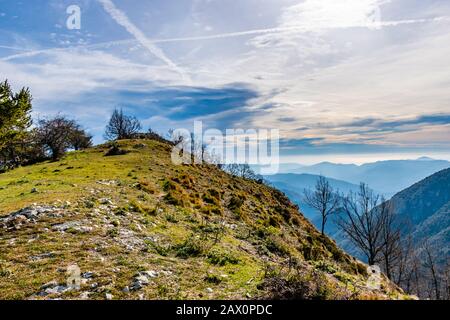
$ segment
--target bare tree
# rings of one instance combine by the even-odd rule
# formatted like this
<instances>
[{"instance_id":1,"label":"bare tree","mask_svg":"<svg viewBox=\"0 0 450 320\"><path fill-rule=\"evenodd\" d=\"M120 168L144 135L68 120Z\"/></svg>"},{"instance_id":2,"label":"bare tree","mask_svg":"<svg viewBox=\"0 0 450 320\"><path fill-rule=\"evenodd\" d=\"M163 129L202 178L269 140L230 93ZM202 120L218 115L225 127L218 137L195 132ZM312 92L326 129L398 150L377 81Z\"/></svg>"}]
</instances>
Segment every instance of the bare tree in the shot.
<instances>
[{"instance_id":1,"label":"bare tree","mask_svg":"<svg viewBox=\"0 0 450 320\"><path fill-rule=\"evenodd\" d=\"M167 139L173 143L175 145L181 144L185 139L185 138L181 133L176 131L173 129L169 129L167 135Z\"/></svg>"},{"instance_id":2,"label":"bare tree","mask_svg":"<svg viewBox=\"0 0 450 320\"><path fill-rule=\"evenodd\" d=\"M59 160L71 146L71 139L74 131L78 130L79 128L75 121L68 119L64 116L58 115L56 117L39 121L36 131L36 137L39 143L50 153L52 160Z\"/></svg>"},{"instance_id":3,"label":"bare tree","mask_svg":"<svg viewBox=\"0 0 450 320\"><path fill-rule=\"evenodd\" d=\"M404 288L408 288L407 291L410 292L414 271L412 267L413 266L412 262L415 257L412 237L410 234L404 239L400 237L399 241L398 250L396 253L394 266L390 268L391 275L390 279L399 286L403 286ZM394 259L390 259L391 261Z\"/></svg>"},{"instance_id":4,"label":"bare tree","mask_svg":"<svg viewBox=\"0 0 450 320\"><path fill-rule=\"evenodd\" d=\"M406 291L406 292L410 294L415 293L419 296L419 260L415 252L416 251L412 251L410 257L405 261L404 276L396 278L398 279L397 284L403 287Z\"/></svg>"},{"instance_id":5,"label":"bare tree","mask_svg":"<svg viewBox=\"0 0 450 320\"><path fill-rule=\"evenodd\" d=\"M208 162L207 146L204 144L196 140L194 134L192 133L190 138L191 140L191 153L194 158L196 163L199 163Z\"/></svg>"},{"instance_id":6,"label":"bare tree","mask_svg":"<svg viewBox=\"0 0 450 320\"><path fill-rule=\"evenodd\" d=\"M108 124L106 128L105 134L105 138L109 140L117 140L130 139L142 129L142 127L139 121L136 117L132 116L125 115L122 110L115 109Z\"/></svg>"},{"instance_id":7,"label":"bare tree","mask_svg":"<svg viewBox=\"0 0 450 320\"><path fill-rule=\"evenodd\" d=\"M384 203L379 196L374 194L372 190L365 184L361 184L358 194L351 193L344 199L342 209L345 215L338 220L338 224L343 232L349 239L367 258L369 264L373 265L379 262L379 256L383 249L385 244L383 234L386 221L387 207L379 204Z\"/></svg>"},{"instance_id":8,"label":"bare tree","mask_svg":"<svg viewBox=\"0 0 450 320\"><path fill-rule=\"evenodd\" d=\"M383 262L383 267L387 277L393 280L394 270L398 265L401 261L403 252L401 235L400 229L397 225L397 221L396 217L392 208L391 202L387 201L383 201L377 209L381 213L380 218L382 221L382 243L381 241L382 247L381 251Z\"/></svg>"},{"instance_id":9,"label":"bare tree","mask_svg":"<svg viewBox=\"0 0 450 320\"><path fill-rule=\"evenodd\" d=\"M445 298L446 300L450 300L450 258L447 258L445 269L444 284L445 285L444 290L446 296Z\"/></svg>"},{"instance_id":10,"label":"bare tree","mask_svg":"<svg viewBox=\"0 0 450 320\"><path fill-rule=\"evenodd\" d=\"M410 249L404 249L403 257L401 266L403 267L401 275L397 274L396 278L395 283L403 288L407 293L411 294L415 294L420 297L422 292L423 275L420 257L411 242Z\"/></svg>"},{"instance_id":11,"label":"bare tree","mask_svg":"<svg viewBox=\"0 0 450 320\"><path fill-rule=\"evenodd\" d=\"M234 176L238 176L239 174L239 165L234 163L232 164L228 164L224 166L225 171Z\"/></svg>"},{"instance_id":12,"label":"bare tree","mask_svg":"<svg viewBox=\"0 0 450 320\"><path fill-rule=\"evenodd\" d=\"M93 137L85 132L80 126L77 126L72 132L70 137L70 141L71 147L75 150L80 150L88 148L92 146L93 145L92 140Z\"/></svg>"},{"instance_id":13,"label":"bare tree","mask_svg":"<svg viewBox=\"0 0 450 320\"><path fill-rule=\"evenodd\" d=\"M246 179L255 180L259 178L258 176L251 168L248 164L238 164L234 163L236 164L230 164L225 166L225 171L229 173L234 176L240 177Z\"/></svg>"},{"instance_id":14,"label":"bare tree","mask_svg":"<svg viewBox=\"0 0 450 320\"><path fill-rule=\"evenodd\" d=\"M440 284L439 273L435 255L432 251L431 244L427 241L425 241L423 245L423 249L425 256L424 267L428 270L431 277L431 286L430 298L432 298L432 294L431 292L434 292L434 295L437 300L441 300L440 291Z\"/></svg>"},{"instance_id":15,"label":"bare tree","mask_svg":"<svg viewBox=\"0 0 450 320\"><path fill-rule=\"evenodd\" d=\"M307 205L316 210L321 214L322 221L321 228L321 232L323 236L325 233L325 227L329 217L337 212L337 210L340 204L340 195L333 189L328 180L324 177L320 176L317 181L314 191L304 190L304 201Z\"/></svg>"}]
</instances>

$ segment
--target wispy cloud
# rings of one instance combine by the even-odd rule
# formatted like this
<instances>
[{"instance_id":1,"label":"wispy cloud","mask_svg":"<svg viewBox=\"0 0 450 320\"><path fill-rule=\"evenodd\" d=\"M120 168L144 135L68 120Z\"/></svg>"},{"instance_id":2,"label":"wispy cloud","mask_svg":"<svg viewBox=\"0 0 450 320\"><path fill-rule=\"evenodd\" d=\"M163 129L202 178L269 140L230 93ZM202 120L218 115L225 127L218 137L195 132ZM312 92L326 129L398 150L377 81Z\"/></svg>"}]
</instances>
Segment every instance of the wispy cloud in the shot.
<instances>
[{"instance_id":1,"label":"wispy cloud","mask_svg":"<svg viewBox=\"0 0 450 320\"><path fill-rule=\"evenodd\" d=\"M181 74L185 79L189 79L188 75L186 74L184 70L179 67L158 47L151 41L147 37L135 24L131 22L125 13L117 8L111 0L98 0L103 6L105 10L117 23L123 27L143 46L147 49L155 56L164 62L175 71Z\"/></svg>"},{"instance_id":2,"label":"wispy cloud","mask_svg":"<svg viewBox=\"0 0 450 320\"><path fill-rule=\"evenodd\" d=\"M150 41L153 43L187 42L194 41L211 40L240 37L266 34L289 33L307 33L313 31L318 31L353 28L366 28L373 29L378 28L421 23L436 22L448 20L450 22L450 17L436 17L438 18L424 19L416 19L392 21L368 21L364 22L348 23L341 25L330 25L322 24L318 25L282 27L269 28L250 30L235 32L215 34L203 36L185 37L161 39L157 39Z\"/></svg>"},{"instance_id":3,"label":"wispy cloud","mask_svg":"<svg viewBox=\"0 0 450 320\"><path fill-rule=\"evenodd\" d=\"M105 9L117 23L124 27L135 38L90 44L85 44L73 46L66 48L51 48L39 50L30 50L18 47L0 46L2 48L26 52L10 55L0 59L6 61L29 57L54 51L69 50L75 48L86 48L95 49L108 48L114 46L132 45L138 43L147 49L155 56L166 63L170 67L187 78L186 72L170 59L156 44L183 42L189 42L213 40L232 38L239 37L282 34L286 35L301 34L317 31L322 31L355 28L362 28L375 29L387 27L394 27L403 25L418 24L437 22L450 21L450 17L446 16L422 19L414 19L386 21L365 20L335 24L320 22L290 26L257 29L215 34L200 36L193 36L169 38L150 39L138 28L131 22L127 16L114 5L111 0L96 0L103 4Z\"/></svg>"}]
</instances>

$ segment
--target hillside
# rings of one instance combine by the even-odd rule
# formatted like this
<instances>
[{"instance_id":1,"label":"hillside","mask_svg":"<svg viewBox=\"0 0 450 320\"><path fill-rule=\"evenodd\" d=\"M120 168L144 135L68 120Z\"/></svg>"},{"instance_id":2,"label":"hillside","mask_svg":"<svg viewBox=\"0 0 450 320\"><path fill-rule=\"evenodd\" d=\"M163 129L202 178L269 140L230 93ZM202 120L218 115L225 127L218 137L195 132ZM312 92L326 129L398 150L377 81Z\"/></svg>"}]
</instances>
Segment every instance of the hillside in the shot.
<instances>
[{"instance_id":1,"label":"hillside","mask_svg":"<svg viewBox=\"0 0 450 320\"><path fill-rule=\"evenodd\" d=\"M416 243L420 243L427 239L431 241L435 247L440 248L441 256L444 259L449 256L450 246L450 169L446 169L432 175L395 195L390 201L396 213L402 220L406 226L412 229L414 237Z\"/></svg>"},{"instance_id":2,"label":"hillside","mask_svg":"<svg viewBox=\"0 0 450 320\"><path fill-rule=\"evenodd\" d=\"M351 164L337 164L326 162L311 166L303 167L295 170L294 173L322 174L327 177L347 181L354 184L358 184L361 182L367 183L372 189L377 190L388 197L390 197L397 193L427 177L439 171L450 167L450 162L443 160L436 160L423 157L416 160L399 160L381 161L373 163L369 163L359 166Z\"/></svg>"},{"instance_id":3,"label":"hillside","mask_svg":"<svg viewBox=\"0 0 450 320\"><path fill-rule=\"evenodd\" d=\"M289 200L280 192L256 182L233 177L210 165L174 166L170 159L171 145L153 140L120 141L120 147L128 151L125 155L105 157L110 146L105 145L69 154L60 162L47 162L0 174L0 299L247 299L254 298L351 299L381 299L404 298L403 293L383 277L380 290L369 289L367 267L343 252L328 238L322 237ZM66 271L80 268L81 289L68 290Z\"/></svg>"}]
</instances>

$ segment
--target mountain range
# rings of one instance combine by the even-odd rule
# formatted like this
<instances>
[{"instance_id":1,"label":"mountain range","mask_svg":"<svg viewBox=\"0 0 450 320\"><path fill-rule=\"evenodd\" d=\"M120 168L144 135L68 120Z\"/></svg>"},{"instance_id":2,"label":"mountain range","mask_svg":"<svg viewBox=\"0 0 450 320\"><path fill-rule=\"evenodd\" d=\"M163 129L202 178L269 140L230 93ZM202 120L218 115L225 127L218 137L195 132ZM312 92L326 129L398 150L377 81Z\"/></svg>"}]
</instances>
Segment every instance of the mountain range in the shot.
<instances>
[{"instance_id":1,"label":"mountain range","mask_svg":"<svg viewBox=\"0 0 450 320\"><path fill-rule=\"evenodd\" d=\"M310 166L300 166L294 169L289 173L322 175L326 177L346 181L350 183L359 185L362 182L367 183L372 189L380 192L384 195L389 198L395 194L409 187L415 183L439 171L450 167L450 162L445 160L437 160L425 157L414 160L394 160L382 161L360 165L350 164L340 164L325 162Z\"/></svg>"}]
</instances>

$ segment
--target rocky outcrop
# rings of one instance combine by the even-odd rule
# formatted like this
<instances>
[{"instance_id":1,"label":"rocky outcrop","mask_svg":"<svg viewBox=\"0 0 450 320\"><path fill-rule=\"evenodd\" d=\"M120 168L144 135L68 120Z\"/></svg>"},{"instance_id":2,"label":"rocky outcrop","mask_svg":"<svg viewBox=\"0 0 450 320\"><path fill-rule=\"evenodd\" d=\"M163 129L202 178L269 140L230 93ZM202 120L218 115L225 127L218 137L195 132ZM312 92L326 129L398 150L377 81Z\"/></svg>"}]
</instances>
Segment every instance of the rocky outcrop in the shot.
<instances>
[{"instance_id":1,"label":"rocky outcrop","mask_svg":"<svg viewBox=\"0 0 450 320\"><path fill-rule=\"evenodd\" d=\"M66 210L55 206L43 206L33 205L33 206L22 209L9 215L5 217L0 218L0 229L13 230L17 230L26 225L29 224L35 223L39 220L44 217L51 217L55 218L63 216L66 212Z\"/></svg>"}]
</instances>

